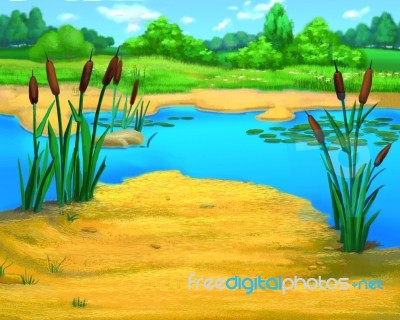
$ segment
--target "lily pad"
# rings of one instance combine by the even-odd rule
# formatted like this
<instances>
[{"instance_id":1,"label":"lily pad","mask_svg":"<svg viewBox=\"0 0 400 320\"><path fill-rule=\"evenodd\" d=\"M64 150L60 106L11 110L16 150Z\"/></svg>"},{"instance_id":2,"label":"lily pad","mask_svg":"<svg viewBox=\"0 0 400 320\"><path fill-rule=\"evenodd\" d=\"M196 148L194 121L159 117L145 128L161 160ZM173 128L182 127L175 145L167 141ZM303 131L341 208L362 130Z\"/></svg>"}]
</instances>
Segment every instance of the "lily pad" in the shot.
<instances>
[{"instance_id":1,"label":"lily pad","mask_svg":"<svg viewBox=\"0 0 400 320\"><path fill-rule=\"evenodd\" d=\"M257 135L262 133L263 132L265 131L262 129L250 129L245 132L249 135Z\"/></svg>"},{"instance_id":2,"label":"lily pad","mask_svg":"<svg viewBox=\"0 0 400 320\"><path fill-rule=\"evenodd\" d=\"M374 142L375 145L380 146L385 146L389 143L388 142L382 141L377 141L379 142Z\"/></svg>"},{"instance_id":3,"label":"lily pad","mask_svg":"<svg viewBox=\"0 0 400 320\"><path fill-rule=\"evenodd\" d=\"M313 146L318 146L321 144L317 141L311 141L306 143L308 144L306 145Z\"/></svg>"},{"instance_id":4,"label":"lily pad","mask_svg":"<svg viewBox=\"0 0 400 320\"><path fill-rule=\"evenodd\" d=\"M379 118L375 118L374 120L379 121L388 122L393 121L393 118L385 117L377 117Z\"/></svg>"},{"instance_id":5,"label":"lily pad","mask_svg":"<svg viewBox=\"0 0 400 320\"><path fill-rule=\"evenodd\" d=\"M193 120L194 118L190 116L184 116L180 118L183 120Z\"/></svg>"},{"instance_id":6,"label":"lily pad","mask_svg":"<svg viewBox=\"0 0 400 320\"><path fill-rule=\"evenodd\" d=\"M294 143L301 142L295 139L285 139L281 141L284 143Z\"/></svg>"},{"instance_id":7,"label":"lily pad","mask_svg":"<svg viewBox=\"0 0 400 320\"><path fill-rule=\"evenodd\" d=\"M99 120L101 121L105 121L110 120L108 118L104 117L100 117Z\"/></svg>"},{"instance_id":8,"label":"lily pad","mask_svg":"<svg viewBox=\"0 0 400 320\"><path fill-rule=\"evenodd\" d=\"M273 138L268 138L264 140L264 142L269 143L277 143L281 142L281 139Z\"/></svg>"},{"instance_id":9,"label":"lily pad","mask_svg":"<svg viewBox=\"0 0 400 320\"><path fill-rule=\"evenodd\" d=\"M262 134L261 133L259 137L262 138L276 138L276 134L266 133Z\"/></svg>"},{"instance_id":10,"label":"lily pad","mask_svg":"<svg viewBox=\"0 0 400 320\"><path fill-rule=\"evenodd\" d=\"M152 123L153 121L154 120L148 119L144 119L144 123Z\"/></svg>"},{"instance_id":11,"label":"lily pad","mask_svg":"<svg viewBox=\"0 0 400 320\"><path fill-rule=\"evenodd\" d=\"M393 137L397 138L398 136L395 132L387 131L376 131L375 134L380 137L383 138L393 138Z\"/></svg>"},{"instance_id":12,"label":"lily pad","mask_svg":"<svg viewBox=\"0 0 400 320\"><path fill-rule=\"evenodd\" d=\"M153 125L157 125L163 127L173 127L176 125L164 122L156 122L154 123L153 124Z\"/></svg>"},{"instance_id":13,"label":"lily pad","mask_svg":"<svg viewBox=\"0 0 400 320\"><path fill-rule=\"evenodd\" d=\"M176 116L172 116L167 118L169 119L167 120L178 120L181 118Z\"/></svg>"},{"instance_id":14,"label":"lily pad","mask_svg":"<svg viewBox=\"0 0 400 320\"><path fill-rule=\"evenodd\" d=\"M330 151L334 151L342 149L341 148L334 146L329 146L326 148Z\"/></svg>"},{"instance_id":15,"label":"lily pad","mask_svg":"<svg viewBox=\"0 0 400 320\"><path fill-rule=\"evenodd\" d=\"M374 128L370 127L372 128L362 128L362 131L366 133L374 133L379 130L376 128Z\"/></svg>"},{"instance_id":16,"label":"lily pad","mask_svg":"<svg viewBox=\"0 0 400 320\"><path fill-rule=\"evenodd\" d=\"M288 129L290 131L304 131L310 129L310 125L308 124L298 124L293 127Z\"/></svg>"},{"instance_id":17,"label":"lily pad","mask_svg":"<svg viewBox=\"0 0 400 320\"><path fill-rule=\"evenodd\" d=\"M390 128L392 130L400 130L400 124L393 124L395 125L391 125Z\"/></svg>"},{"instance_id":18,"label":"lily pad","mask_svg":"<svg viewBox=\"0 0 400 320\"><path fill-rule=\"evenodd\" d=\"M277 126L278 127L271 127L270 130L279 131L284 131L287 129L285 127L281 127Z\"/></svg>"}]
</instances>

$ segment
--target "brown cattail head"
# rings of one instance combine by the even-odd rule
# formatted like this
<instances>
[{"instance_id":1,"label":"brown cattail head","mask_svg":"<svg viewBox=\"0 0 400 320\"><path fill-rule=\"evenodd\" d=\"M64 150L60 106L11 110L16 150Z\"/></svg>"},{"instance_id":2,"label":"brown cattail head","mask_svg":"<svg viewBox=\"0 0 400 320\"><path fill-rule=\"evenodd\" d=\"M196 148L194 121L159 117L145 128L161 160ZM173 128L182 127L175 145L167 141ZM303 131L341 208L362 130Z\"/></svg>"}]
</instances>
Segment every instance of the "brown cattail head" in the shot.
<instances>
[{"instance_id":1,"label":"brown cattail head","mask_svg":"<svg viewBox=\"0 0 400 320\"><path fill-rule=\"evenodd\" d=\"M122 62L121 58L118 62L116 71L115 72L113 79L113 84L118 85L120 81L122 72Z\"/></svg>"},{"instance_id":2,"label":"brown cattail head","mask_svg":"<svg viewBox=\"0 0 400 320\"><path fill-rule=\"evenodd\" d=\"M103 85L105 86L109 85L114 76L117 69L118 61L119 60L118 58L119 46L114 57L112 57L107 68L102 81Z\"/></svg>"},{"instance_id":3,"label":"brown cattail head","mask_svg":"<svg viewBox=\"0 0 400 320\"><path fill-rule=\"evenodd\" d=\"M29 86L29 99L32 105L35 104L37 104L38 100L39 93L38 92L38 84L36 78L33 73L33 69L32 71L32 75L30 79Z\"/></svg>"},{"instance_id":4,"label":"brown cattail head","mask_svg":"<svg viewBox=\"0 0 400 320\"><path fill-rule=\"evenodd\" d=\"M383 148L379 153L376 158L374 164L375 167L379 166L383 161L387 155L390 149L392 144L389 144Z\"/></svg>"},{"instance_id":5,"label":"brown cattail head","mask_svg":"<svg viewBox=\"0 0 400 320\"><path fill-rule=\"evenodd\" d=\"M344 101L346 95L345 93L345 89L342 74L343 73L339 72L337 66L336 61L334 61L336 71L334 74L334 85L337 96L337 97L340 101Z\"/></svg>"},{"instance_id":6,"label":"brown cattail head","mask_svg":"<svg viewBox=\"0 0 400 320\"><path fill-rule=\"evenodd\" d=\"M310 115L306 112L308 116L308 121L310 126L313 131L316 138L319 143L324 143L325 137L323 132L318 122L316 121L312 115Z\"/></svg>"},{"instance_id":7,"label":"brown cattail head","mask_svg":"<svg viewBox=\"0 0 400 320\"><path fill-rule=\"evenodd\" d=\"M91 53L89 60L85 63L82 73L80 81L79 90L82 93L84 93L88 87L92 72L93 68L93 61L90 59L92 59L93 47Z\"/></svg>"},{"instance_id":8,"label":"brown cattail head","mask_svg":"<svg viewBox=\"0 0 400 320\"><path fill-rule=\"evenodd\" d=\"M134 103L136 99L138 91L139 85L139 81L137 78L134 82L131 95L130 100L130 105L132 106Z\"/></svg>"},{"instance_id":9,"label":"brown cattail head","mask_svg":"<svg viewBox=\"0 0 400 320\"><path fill-rule=\"evenodd\" d=\"M363 81L361 89L359 96L359 100L360 104L364 104L367 102L370 92L372 84L372 78L373 70L371 69L372 65L372 60L369 69L367 69L364 75Z\"/></svg>"},{"instance_id":10,"label":"brown cattail head","mask_svg":"<svg viewBox=\"0 0 400 320\"><path fill-rule=\"evenodd\" d=\"M54 65L52 61L48 59L47 54L46 55L46 60L47 58L46 65L46 70L48 83L52 93L54 96L58 96L60 94L60 90L59 85L57 79L56 73Z\"/></svg>"}]
</instances>

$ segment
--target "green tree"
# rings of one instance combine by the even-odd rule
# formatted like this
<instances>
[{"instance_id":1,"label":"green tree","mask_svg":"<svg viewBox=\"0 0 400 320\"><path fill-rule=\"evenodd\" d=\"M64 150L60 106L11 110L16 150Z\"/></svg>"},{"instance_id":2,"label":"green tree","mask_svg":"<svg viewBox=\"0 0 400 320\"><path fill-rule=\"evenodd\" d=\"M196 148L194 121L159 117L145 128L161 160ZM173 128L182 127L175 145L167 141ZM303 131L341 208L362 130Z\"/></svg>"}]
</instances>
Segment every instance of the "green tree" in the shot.
<instances>
[{"instance_id":1,"label":"green tree","mask_svg":"<svg viewBox=\"0 0 400 320\"><path fill-rule=\"evenodd\" d=\"M351 28L347 30L344 35L344 39L343 43L347 45L352 47L356 47L356 38L357 34L355 29Z\"/></svg>"},{"instance_id":2,"label":"green tree","mask_svg":"<svg viewBox=\"0 0 400 320\"><path fill-rule=\"evenodd\" d=\"M369 27L365 24L363 23L361 23L357 25L356 30L356 35L354 40L356 48L357 47L364 47L371 43L371 35Z\"/></svg>"},{"instance_id":3,"label":"green tree","mask_svg":"<svg viewBox=\"0 0 400 320\"><path fill-rule=\"evenodd\" d=\"M222 45L225 51L231 51L238 48L239 42L238 38L237 38L236 34L231 33L227 33L223 38L223 45Z\"/></svg>"},{"instance_id":4,"label":"green tree","mask_svg":"<svg viewBox=\"0 0 400 320\"><path fill-rule=\"evenodd\" d=\"M8 45L8 41L7 34L6 34L9 23L10 18L8 16L4 15L0 15L0 47L5 47Z\"/></svg>"},{"instance_id":5,"label":"green tree","mask_svg":"<svg viewBox=\"0 0 400 320\"><path fill-rule=\"evenodd\" d=\"M83 58L88 56L93 46L91 43L84 41L83 35L81 32L70 25L61 26L58 31L50 31L41 36L35 45L30 50L29 55L32 60L37 61L42 61L45 59L44 52L52 59L62 59Z\"/></svg>"},{"instance_id":6,"label":"green tree","mask_svg":"<svg viewBox=\"0 0 400 320\"><path fill-rule=\"evenodd\" d=\"M241 49L236 53L229 55L227 59L236 67L243 68L266 69L278 69L283 67L283 57L282 53L273 48L272 43L268 42L265 36L261 36L256 40L250 42L247 47Z\"/></svg>"},{"instance_id":7,"label":"green tree","mask_svg":"<svg viewBox=\"0 0 400 320\"><path fill-rule=\"evenodd\" d=\"M95 30L84 28L82 28L81 31L84 37L85 41L87 41L93 44L96 49L104 49L114 44L114 39L111 37L106 37L98 35L98 34Z\"/></svg>"},{"instance_id":8,"label":"green tree","mask_svg":"<svg viewBox=\"0 0 400 320\"><path fill-rule=\"evenodd\" d=\"M206 41L205 44L208 49L216 52L220 51L222 48L223 42L221 38L219 37L213 37L210 41Z\"/></svg>"},{"instance_id":9,"label":"green tree","mask_svg":"<svg viewBox=\"0 0 400 320\"><path fill-rule=\"evenodd\" d=\"M380 45L385 47L389 45L393 47L396 41L397 33L397 26L394 21L392 17L389 13L385 12L383 12L380 18L379 25L378 23L375 38L376 42Z\"/></svg>"},{"instance_id":10,"label":"green tree","mask_svg":"<svg viewBox=\"0 0 400 320\"><path fill-rule=\"evenodd\" d=\"M288 46L292 42L293 38L293 22L289 19L283 6L279 3L275 3L267 15L264 25L264 33L267 41L271 42L275 49L282 50Z\"/></svg>"},{"instance_id":11,"label":"green tree","mask_svg":"<svg viewBox=\"0 0 400 320\"><path fill-rule=\"evenodd\" d=\"M7 28L6 35L7 39L10 44L19 45L27 41L27 28L22 19L19 10L15 10L13 11L12 11L10 19Z\"/></svg>"},{"instance_id":12,"label":"green tree","mask_svg":"<svg viewBox=\"0 0 400 320\"><path fill-rule=\"evenodd\" d=\"M328 25L323 18L317 17L305 27L305 28L296 38L296 42L299 55L301 58L301 63L323 65L332 63L332 50L334 46L339 44L339 41L336 35L330 30Z\"/></svg>"},{"instance_id":13,"label":"green tree","mask_svg":"<svg viewBox=\"0 0 400 320\"><path fill-rule=\"evenodd\" d=\"M399 47L400 47L400 23L399 21L397 35L396 46Z\"/></svg>"},{"instance_id":14,"label":"green tree","mask_svg":"<svg viewBox=\"0 0 400 320\"><path fill-rule=\"evenodd\" d=\"M43 19L41 10L39 8L35 7L30 11L29 16L27 23L28 32L27 33L27 40L29 44L34 44L38 40L41 35L45 33L47 29L45 21Z\"/></svg>"},{"instance_id":15,"label":"green tree","mask_svg":"<svg viewBox=\"0 0 400 320\"><path fill-rule=\"evenodd\" d=\"M194 39L193 37L183 35L182 31L177 24L170 24L168 20L163 16L149 23L145 32L141 36L129 39L122 46L127 49L134 55L160 55L185 61L202 62L208 63L211 61L215 61L215 55L206 48L203 41Z\"/></svg>"},{"instance_id":16,"label":"green tree","mask_svg":"<svg viewBox=\"0 0 400 320\"><path fill-rule=\"evenodd\" d=\"M380 17L376 16L372 18L370 29L371 35L371 44L374 45L378 45L378 44L376 40L376 36L378 28L380 21Z\"/></svg>"}]
</instances>

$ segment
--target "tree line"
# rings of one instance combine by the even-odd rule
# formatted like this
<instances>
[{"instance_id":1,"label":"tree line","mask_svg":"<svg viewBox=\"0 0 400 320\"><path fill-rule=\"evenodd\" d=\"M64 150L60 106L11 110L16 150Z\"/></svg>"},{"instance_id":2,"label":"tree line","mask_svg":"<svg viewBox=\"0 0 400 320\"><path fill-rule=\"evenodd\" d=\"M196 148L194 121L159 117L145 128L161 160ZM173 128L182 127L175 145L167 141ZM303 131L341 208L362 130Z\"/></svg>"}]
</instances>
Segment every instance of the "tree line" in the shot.
<instances>
[{"instance_id":1,"label":"tree line","mask_svg":"<svg viewBox=\"0 0 400 320\"><path fill-rule=\"evenodd\" d=\"M56 32L59 30L52 26L47 26L41 11L38 7L34 7L29 13L28 15L18 10L15 10L11 12L10 16L4 15L0 15L0 47L21 46L31 46L36 44L42 36L43 36L47 33ZM114 39L111 37L105 37L100 35L94 30L86 28L83 28L78 31L82 34L84 41L90 42L97 49L102 49L114 45Z\"/></svg>"},{"instance_id":2,"label":"tree line","mask_svg":"<svg viewBox=\"0 0 400 320\"><path fill-rule=\"evenodd\" d=\"M349 46L354 47L365 47L369 46L380 47L391 47L393 48L400 47L400 22L396 23L389 12L384 12L379 16L373 17L369 27L367 24L363 23L358 24L355 28L351 28L344 32L338 30L335 34L339 37L340 41Z\"/></svg>"}]
</instances>

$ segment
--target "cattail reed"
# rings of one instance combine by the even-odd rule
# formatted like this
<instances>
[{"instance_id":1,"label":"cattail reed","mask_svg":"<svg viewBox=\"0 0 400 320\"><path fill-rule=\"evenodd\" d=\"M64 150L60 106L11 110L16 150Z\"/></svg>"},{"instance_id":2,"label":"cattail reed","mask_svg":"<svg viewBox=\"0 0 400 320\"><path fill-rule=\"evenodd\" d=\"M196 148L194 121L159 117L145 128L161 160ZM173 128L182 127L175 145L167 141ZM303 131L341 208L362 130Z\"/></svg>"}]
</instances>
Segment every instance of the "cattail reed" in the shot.
<instances>
[{"instance_id":1,"label":"cattail reed","mask_svg":"<svg viewBox=\"0 0 400 320\"><path fill-rule=\"evenodd\" d=\"M377 167L381 164L386 157L391 147L391 144L389 144L383 148L379 153L376 158L374 162L374 166Z\"/></svg>"},{"instance_id":2,"label":"cattail reed","mask_svg":"<svg viewBox=\"0 0 400 320\"><path fill-rule=\"evenodd\" d=\"M87 89L91 76L93 68L92 53L93 55L93 47L92 49L89 60L85 63L82 73L79 87L79 91L83 94Z\"/></svg>"},{"instance_id":3,"label":"cattail reed","mask_svg":"<svg viewBox=\"0 0 400 320\"><path fill-rule=\"evenodd\" d=\"M110 61L103 78L102 83L105 86L109 85L115 74L117 69L118 63L118 58L119 46L115 55Z\"/></svg>"},{"instance_id":4,"label":"cattail reed","mask_svg":"<svg viewBox=\"0 0 400 320\"><path fill-rule=\"evenodd\" d=\"M130 99L130 105L132 106L134 103L136 99L138 91L139 84L139 80L137 79L136 79L133 85L132 91Z\"/></svg>"},{"instance_id":5,"label":"cattail reed","mask_svg":"<svg viewBox=\"0 0 400 320\"><path fill-rule=\"evenodd\" d=\"M324 143L325 139L324 133L323 132L319 124L312 115L310 115L306 112L308 116L308 121L310 126L313 131L316 138L319 143Z\"/></svg>"},{"instance_id":6,"label":"cattail reed","mask_svg":"<svg viewBox=\"0 0 400 320\"><path fill-rule=\"evenodd\" d=\"M29 99L32 105L37 104L38 100L39 93L38 92L38 84L36 78L33 73L33 69L32 71L32 75L30 79L29 86Z\"/></svg>"},{"instance_id":7,"label":"cattail reed","mask_svg":"<svg viewBox=\"0 0 400 320\"><path fill-rule=\"evenodd\" d=\"M46 65L46 70L48 83L52 93L54 96L58 96L60 94L60 90L59 85L57 79L55 68L53 63L50 59L49 61L48 57L46 53L46 60L47 58Z\"/></svg>"},{"instance_id":8,"label":"cattail reed","mask_svg":"<svg viewBox=\"0 0 400 320\"><path fill-rule=\"evenodd\" d=\"M367 102L369 94L370 94L372 83L372 76L373 70L371 69L372 65L372 61L371 61L369 69L367 69L364 75L363 81L359 96L359 102L364 105Z\"/></svg>"},{"instance_id":9,"label":"cattail reed","mask_svg":"<svg viewBox=\"0 0 400 320\"><path fill-rule=\"evenodd\" d=\"M339 72L337 66L336 61L334 61L336 72L335 70L334 77L334 85L336 93L338 100L342 101L343 102L345 98L346 94L345 93L345 89L342 74L343 73Z\"/></svg>"},{"instance_id":10,"label":"cattail reed","mask_svg":"<svg viewBox=\"0 0 400 320\"><path fill-rule=\"evenodd\" d=\"M120 81L122 72L122 67L123 65L122 60L119 60L117 66L114 77L113 78L113 83L114 85L118 85Z\"/></svg>"}]
</instances>

